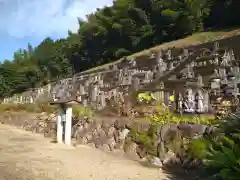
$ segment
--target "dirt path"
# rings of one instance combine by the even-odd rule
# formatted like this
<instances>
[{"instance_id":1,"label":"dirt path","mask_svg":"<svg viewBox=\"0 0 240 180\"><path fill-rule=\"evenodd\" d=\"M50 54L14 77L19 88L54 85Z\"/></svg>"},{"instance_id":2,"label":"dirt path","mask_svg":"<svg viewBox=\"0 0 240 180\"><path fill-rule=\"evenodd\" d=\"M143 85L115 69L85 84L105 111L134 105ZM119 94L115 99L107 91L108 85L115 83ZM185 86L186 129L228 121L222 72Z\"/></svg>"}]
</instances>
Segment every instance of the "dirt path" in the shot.
<instances>
[{"instance_id":1,"label":"dirt path","mask_svg":"<svg viewBox=\"0 0 240 180\"><path fill-rule=\"evenodd\" d=\"M66 145L54 144L50 143L48 139L43 138L42 135L27 132L5 125L0 125L0 179L3 180L163 180L167 179L165 174L164 174L158 169L150 169L141 166L135 162L128 160L121 156L115 156L104 153L100 150L88 147L67 147Z\"/></svg>"}]
</instances>

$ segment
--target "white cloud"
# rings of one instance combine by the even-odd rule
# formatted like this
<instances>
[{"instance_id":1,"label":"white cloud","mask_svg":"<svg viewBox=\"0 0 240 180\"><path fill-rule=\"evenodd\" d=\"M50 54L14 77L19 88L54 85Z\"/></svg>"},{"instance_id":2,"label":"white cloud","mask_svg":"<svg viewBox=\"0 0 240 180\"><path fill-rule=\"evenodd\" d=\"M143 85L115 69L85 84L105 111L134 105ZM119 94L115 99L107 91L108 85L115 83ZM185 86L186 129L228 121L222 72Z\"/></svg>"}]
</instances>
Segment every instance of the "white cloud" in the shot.
<instances>
[{"instance_id":1,"label":"white cloud","mask_svg":"<svg viewBox=\"0 0 240 180\"><path fill-rule=\"evenodd\" d=\"M26 36L44 37L53 35L58 36L65 36L68 30L76 31L78 27L77 17L84 18L86 14L93 12L97 8L103 7L105 5L111 5L113 0L0 0L0 34L12 36L18 38L22 38Z\"/></svg>"}]
</instances>

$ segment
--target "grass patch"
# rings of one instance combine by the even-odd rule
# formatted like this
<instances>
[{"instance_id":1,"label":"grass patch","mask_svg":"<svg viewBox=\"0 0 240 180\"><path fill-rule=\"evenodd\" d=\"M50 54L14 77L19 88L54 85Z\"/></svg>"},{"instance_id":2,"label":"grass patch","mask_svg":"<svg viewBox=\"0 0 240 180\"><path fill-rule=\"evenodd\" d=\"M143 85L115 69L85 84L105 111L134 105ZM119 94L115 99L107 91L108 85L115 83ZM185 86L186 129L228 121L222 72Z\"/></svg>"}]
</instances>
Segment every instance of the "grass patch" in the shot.
<instances>
[{"instance_id":1,"label":"grass patch","mask_svg":"<svg viewBox=\"0 0 240 180\"><path fill-rule=\"evenodd\" d=\"M47 114L54 113L57 109L57 107L52 105L46 104L0 104L0 112L21 112L23 111L31 113L39 113L44 112L49 113Z\"/></svg>"},{"instance_id":2,"label":"grass patch","mask_svg":"<svg viewBox=\"0 0 240 180\"><path fill-rule=\"evenodd\" d=\"M82 116L93 117L94 115L94 111L92 109L83 107L82 105L73 105L73 115L77 117Z\"/></svg>"},{"instance_id":3,"label":"grass patch","mask_svg":"<svg viewBox=\"0 0 240 180\"><path fill-rule=\"evenodd\" d=\"M55 113L58 109L57 105L52 105L45 103L46 104L40 103L36 104L0 104L0 112L23 112L36 113L40 113L45 112L48 114ZM90 108L85 108L81 105L73 105L73 115L76 116L86 116L91 117L95 114L94 113Z\"/></svg>"}]
</instances>

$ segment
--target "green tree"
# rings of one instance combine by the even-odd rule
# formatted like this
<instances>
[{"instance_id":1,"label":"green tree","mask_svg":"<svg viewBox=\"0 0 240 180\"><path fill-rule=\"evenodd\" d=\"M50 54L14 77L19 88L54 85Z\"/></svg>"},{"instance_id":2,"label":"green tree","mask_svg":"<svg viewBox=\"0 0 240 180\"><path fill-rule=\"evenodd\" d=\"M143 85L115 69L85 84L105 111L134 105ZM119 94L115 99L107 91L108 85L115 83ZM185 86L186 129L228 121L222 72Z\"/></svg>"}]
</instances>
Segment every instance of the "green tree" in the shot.
<instances>
[{"instance_id":1,"label":"green tree","mask_svg":"<svg viewBox=\"0 0 240 180\"><path fill-rule=\"evenodd\" d=\"M15 52L11 61L4 61L0 66L0 75L7 88L2 88L0 96L6 96L15 93L19 93L27 89L44 85L50 81L54 81L59 78L63 78L77 72L83 71L95 66L114 61L124 56L152 47L152 46L183 37L192 33L202 31L207 28L226 27L235 26L240 24L240 14L238 8L240 4L240 0L143 0L115 0L112 6L99 9L95 12L87 15L87 20L78 19L79 28L76 33L69 31L68 36L64 39L59 39L55 41L47 36L38 46L32 47L29 43L27 49L20 49Z\"/></svg>"}]
</instances>

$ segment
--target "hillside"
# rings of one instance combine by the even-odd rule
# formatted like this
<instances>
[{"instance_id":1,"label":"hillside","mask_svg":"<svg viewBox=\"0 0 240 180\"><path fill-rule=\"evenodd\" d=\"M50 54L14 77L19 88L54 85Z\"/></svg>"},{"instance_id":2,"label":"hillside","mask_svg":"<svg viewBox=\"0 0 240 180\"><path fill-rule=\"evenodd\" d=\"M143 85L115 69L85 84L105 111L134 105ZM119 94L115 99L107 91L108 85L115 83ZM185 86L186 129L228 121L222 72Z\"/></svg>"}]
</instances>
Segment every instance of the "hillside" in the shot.
<instances>
[{"instance_id":1,"label":"hillside","mask_svg":"<svg viewBox=\"0 0 240 180\"><path fill-rule=\"evenodd\" d=\"M195 35L176 41L161 45L128 57L129 60L121 59L110 64L106 64L86 71L75 74L74 78L70 77L62 79L41 88L35 88L34 91L30 90L23 93L12 98L5 98L4 101L9 103L14 102L24 103L35 102L45 102L52 98L71 98L68 96L73 95L79 97L80 101L96 106L100 108L106 107L107 99L119 92L140 92L151 91L162 101L161 89L168 93L172 93L176 90L180 90L189 83L195 83L194 87L199 85L198 83L201 77L201 85L208 90L212 75L216 72L222 77L229 73L238 74L239 68L240 46L238 46L240 40L239 29L226 32L214 32L212 38L208 42L206 37L204 42L200 40L203 35L210 34L210 32ZM161 57L156 55L161 48ZM226 83L226 79L221 79Z\"/></svg>"},{"instance_id":2,"label":"hillside","mask_svg":"<svg viewBox=\"0 0 240 180\"><path fill-rule=\"evenodd\" d=\"M236 29L232 29L218 30L206 32L194 33L194 34L181 39L165 43L159 45L133 54L128 56L127 55L127 59L137 58L138 57L148 54L152 52L157 52L157 51L175 47L176 48L186 48L190 46L202 44L209 42L212 42L218 40L224 39L226 38L235 36L240 35L240 29L238 28L234 28ZM120 62L121 60L120 58L119 60L99 66L89 69L83 72L83 73L88 72L88 73L91 72L98 70L103 69L111 65L113 65Z\"/></svg>"},{"instance_id":3,"label":"hillside","mask_svg":"<svg viewBox=\"0 0 240 180\"><path fill-rule=\"evenodd\" d=\"M116 62L116 60L128 56L129 58L143 54L147 51L156 50L163 47L177 46L180 47L197 44L238 34L238 30L223 30L212 32L203 32L212 29L226 29L240 26L239 0L200 0L189 0L185 1L181 0L115 0L112 6L102 8L88 15L86 20L78 19L79 29L74 33L69 30L67 38L54 40L47 36L38 46L34 47L30 44L27 49L20 49L13 54L14 58L3 61L0 65L0 96L1 98L26 91L28 89L41 87L54 81L68 77L80 72L91 72L107 65L104 64Z\"/></svg>"}]
</instances>

